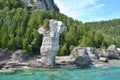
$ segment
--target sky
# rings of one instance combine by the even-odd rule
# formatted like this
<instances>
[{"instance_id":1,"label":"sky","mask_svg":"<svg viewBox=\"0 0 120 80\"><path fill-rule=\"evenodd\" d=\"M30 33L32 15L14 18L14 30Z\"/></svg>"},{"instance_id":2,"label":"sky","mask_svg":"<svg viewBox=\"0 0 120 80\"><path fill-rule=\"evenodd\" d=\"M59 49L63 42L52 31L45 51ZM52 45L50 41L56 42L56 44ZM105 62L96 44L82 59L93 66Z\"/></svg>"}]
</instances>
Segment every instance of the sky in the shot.
<instances>
[{"instance_id":1,"label":"sky","mask_svg":"<svg viewBox=\"0 0 120 80\"><path fill-rule=\"evenodd\" d=\"M62 13L68 16L68 17L72 17L74 19L84 22L90 22L94 21L109 20L119 18L120 18L120 0L54 0L56 4L59 8L61 13Z\"/></svg>"}]
</instances>

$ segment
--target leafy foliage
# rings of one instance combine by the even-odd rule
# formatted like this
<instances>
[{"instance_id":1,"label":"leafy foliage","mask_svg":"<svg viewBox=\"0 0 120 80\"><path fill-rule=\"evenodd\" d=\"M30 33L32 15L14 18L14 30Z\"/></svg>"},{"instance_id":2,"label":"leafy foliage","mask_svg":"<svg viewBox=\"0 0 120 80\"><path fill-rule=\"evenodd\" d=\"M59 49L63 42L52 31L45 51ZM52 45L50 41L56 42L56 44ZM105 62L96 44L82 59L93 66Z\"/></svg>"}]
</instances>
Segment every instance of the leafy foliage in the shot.
<instances>
[{"instance_id":1,"label":"leafy foliage","mask_svg":"<svg viewBox=\"0 0 120 80\"><path fill-rule=\"evenodd\" d=\"M48 31L49 29L49 19L45 19L44 22L43 27L44 25L44 29Z\"/></svg>"}]
</instances>

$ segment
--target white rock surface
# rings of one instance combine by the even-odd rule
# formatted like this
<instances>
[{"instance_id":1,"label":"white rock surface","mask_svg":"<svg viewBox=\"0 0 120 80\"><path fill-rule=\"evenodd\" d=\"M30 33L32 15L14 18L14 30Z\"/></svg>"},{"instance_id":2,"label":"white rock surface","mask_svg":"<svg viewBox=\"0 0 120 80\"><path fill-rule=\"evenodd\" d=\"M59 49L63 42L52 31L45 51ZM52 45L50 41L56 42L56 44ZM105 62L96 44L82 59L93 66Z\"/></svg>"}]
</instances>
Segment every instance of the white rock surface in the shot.
<instances>
[{"instance_id":1,"label":"white rock surface","mask_svg":"<svg viewBox=\"0 0 120 80\"><path fill-rule=\"evenodd\" d=\"M51 30L47 31L43 28L43 26L39 28L38 32L43 35L42 45L40 49L40 51L42 58L39 60L43 65L48 66L54 66L55 62L55 56L56 56L59 49L59 37L61 33L65 30L66 26L60 21L56 21L52 19L51 21L50 19L49 25L50 29Z\"/></svg>"}]
</instances>

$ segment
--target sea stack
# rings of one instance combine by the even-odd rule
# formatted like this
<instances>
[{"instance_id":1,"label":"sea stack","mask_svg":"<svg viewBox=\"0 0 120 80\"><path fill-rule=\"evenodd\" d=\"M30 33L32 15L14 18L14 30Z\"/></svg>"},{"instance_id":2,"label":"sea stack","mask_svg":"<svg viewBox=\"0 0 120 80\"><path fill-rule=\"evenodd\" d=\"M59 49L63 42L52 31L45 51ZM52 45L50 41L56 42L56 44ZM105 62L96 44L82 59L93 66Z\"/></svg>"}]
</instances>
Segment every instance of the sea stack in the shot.
<instances>
[{"instance_id":1,"label":"sea stack","mask_svg":"<svg viewBox=\"0 0 120 80\"><path fill-rule=\"evenodd\" d=\"M58 21L52 19L50 20L49 21L49 26L48 24L49 30L47 30L43 27L45 26L40 27L38 30L39 33L43 35L42 46L40 48L40 52L42 57L39 61L41 62L43 66L51 66L51 67L55 65L55 56L56 56L59 49L59 40L60 34L64 31L66 27L63 23L64 22Z\"/></svg>"}]
</instances>

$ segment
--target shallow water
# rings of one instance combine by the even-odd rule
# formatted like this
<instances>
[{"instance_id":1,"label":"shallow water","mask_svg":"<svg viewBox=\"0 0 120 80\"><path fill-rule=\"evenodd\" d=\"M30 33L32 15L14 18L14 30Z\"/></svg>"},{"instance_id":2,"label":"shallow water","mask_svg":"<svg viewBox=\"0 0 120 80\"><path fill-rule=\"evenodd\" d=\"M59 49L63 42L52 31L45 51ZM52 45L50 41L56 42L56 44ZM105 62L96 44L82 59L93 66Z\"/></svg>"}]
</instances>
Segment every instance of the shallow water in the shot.
<instances>
[{"instance_id":1,"label":"shallow water","mask_svg":"<svg viewBox=\"0 0 120 80\"><path fill-rule=\"evenodd\" d=\"M37 69L25 70L21 70L11 71L7 73L0 73L0 80L120 80L120 67L116 67L110 66L112 67L106 67L96 68L92 68L82 69L75 67L64 67L61 69Z\"/></svg>"}]
</instances>

